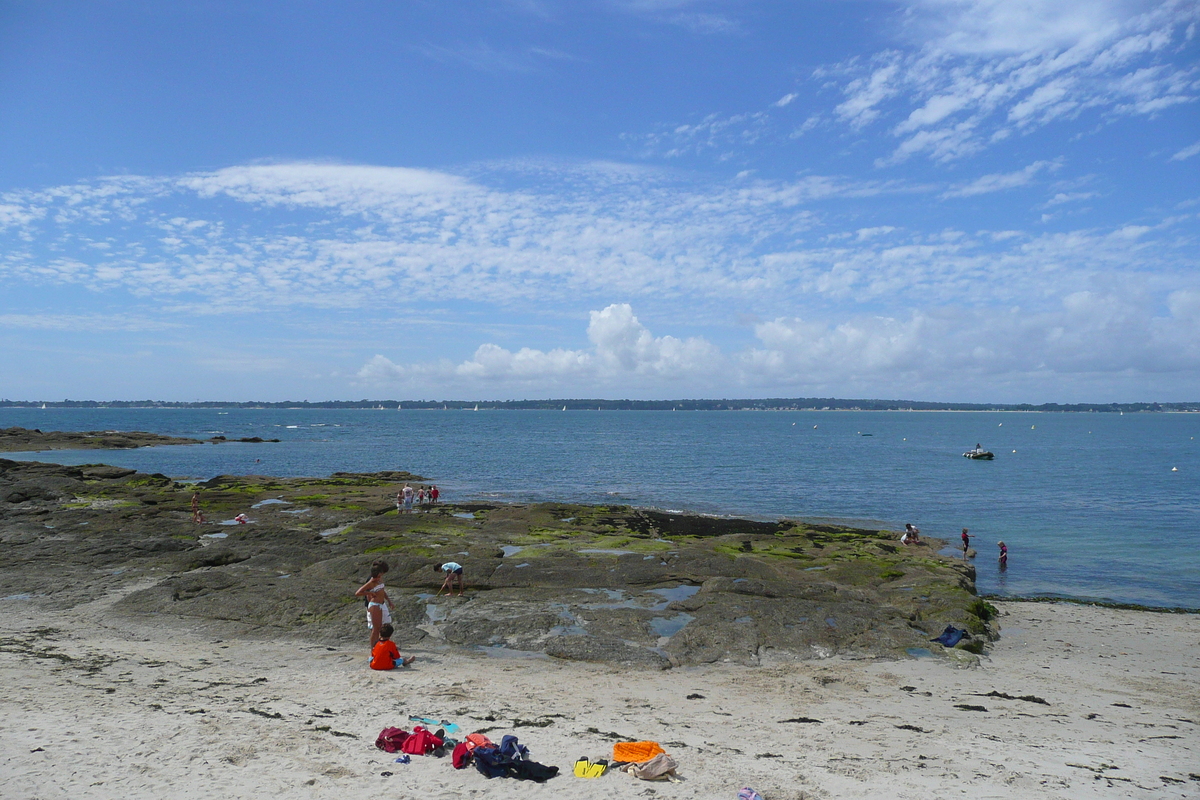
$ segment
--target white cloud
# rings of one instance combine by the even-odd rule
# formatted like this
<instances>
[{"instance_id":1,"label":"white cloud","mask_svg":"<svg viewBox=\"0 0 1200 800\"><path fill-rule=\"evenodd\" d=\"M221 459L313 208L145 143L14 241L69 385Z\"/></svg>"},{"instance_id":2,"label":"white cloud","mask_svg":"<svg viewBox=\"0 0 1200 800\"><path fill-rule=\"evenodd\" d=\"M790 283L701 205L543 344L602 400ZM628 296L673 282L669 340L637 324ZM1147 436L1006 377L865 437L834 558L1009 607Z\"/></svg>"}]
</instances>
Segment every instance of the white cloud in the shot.
<instances>
[{"instance_id":1,"label":"white cloud","mask_svg":"<svg viewBox=\"0 0 1200 800\"><path fill-rule=\"evenodd\" d=\"M1111 37L1131 13L1137 13L1146 3L1128 3L1121 0L917 0L910 5L917 13L912 16L912 31L922 41L934 41L941 49L960 55L1006 55L1059 50Z\"/></svg>"},{"instance_id":2,"label":"white cloud","mask_svg":"<svg viewBox=\"0 0 1200 800\"><path fill-rule=\"evenodd\" d=\"M548 352L524 347L515 352L490 343L479 346L470 360L459 363L399 365L377 354L358 371L358 379L369 383L414 382L433 379L459 385L490 385L535 384L545 387L561 382L599 386L629 379L650 379L655 382L697 378L720 368L723 358L715 346L701 338L680 339L670 336L656 337L639 322L629 304L613 304L601 310L591 312L587 335L593 346L588 350L553 349Z\"/></svg>"},{"instance_id":3,"label":"white cloud","mask_svg":"<svg viewBox=\"0 0 1200 800\"><path fill-rule=\"evenodd\" d=\"M219 308L310 306L352 307L385 303L484 297L496 305L617 292L634 297L667 291L706 296L742 296L762 290L764 280L753 272L758 255L778 238L792 239L814 224L810 204L832 197L867 197L909 189L886 183L852 183L836 177L810 176L787 182L743 178L714 186L688 187L652 171L602 164L520 175L538 188L504 191L461 176L412 169L300 163L228 168L214 172L126 183L120 191L86 185L49 190L36 199L50 209L48 217L21 229L35 232L34 245L11 249L0 261L0 276L29 282L74 283L102 292L121 289L146 298L202 299Z\"/></svg>"},{"instance_id":4,"label":"white cloud","mask_svg":"<svg viewBox=\"0 0 1200 800\"><path fill-rule=\"evenodd\" d=\"M1170 161L1182 161L1192 157L1200 153L1200 141L1195 143L1178 151L1171 157Z\"/></svg>"},{"instance_id":5,"label":"white cloud","mask_svg":"<svg viewBox=\"0 0 1200 800\"><path fill-rule=\"evenodd\" d=\"M912 308L1046 302L1090 287L1098 274L1136 285L1151 276L1159 295L1187 288L1200 267L1195 256L1194 217L1183 217L1037 235L1016 231L923 231L896 224L863 225L858 214L838 220L819 204L828 199L870 197L913 190L901 184L853 182L825 175L784 182L745 178L707 185L686 184L668 173L613 164L556 166L544 163L483 168L473 177L411 169L303 164L240 167L193 175L56 188L28 198L29 204L49 209L44 217L1 235L0 282L11 287L80 287L108 299L190 309L197 314L265 314L279 309L316 308L351 314L379 309L440 312L466 302L507 314L575 313L606 305L615 294L648 309L659 319L686 313L695 324L719 324L742 312L766 319L795 316L815 307L842 319L869 312L900 319ZM594 339L588 363L594 371L607 357L641 365L634 373L665 378L707 357L693 344L639 333L632 339ZM520 352L481 352L471 369L538 372L580 363L571 352ZM949 190L959 198L1033 183L1055 166L1043 160L1011 173L999 173ZM595 336L605 332L605 318L596 322Z\"/></svg>"},{"instance_id":6,"label":"white cloud","mask_svg":"<svg viewBox=\"0 0 1200 800\"><path fill-rule=\"evenodd\" d=\"M1067 203L1084 201L1099 196L1098 192L1058 192L1049 200L1042 204L1041 208L1048 208Z\"/></svg>"},{"instance_id":7,"label":"white cloud","mask_svg":"<svg viewBox=\"0 0 1200 800\"><path fill-rule=\"evenodd\" d=\"M1043 161L1037 161L1020 170L1009 173L1000 173L985 175L967 184L956 187L943 193L942 198L967 197L1026 186L1030 184L1042 170L1053 171L1059 167L1059 162Z\"/></svg>"},{"instance_id":8,"label":"white cloud","mask_svg":"<svg viewBox=\"0 0 1200 800\"><path fill-rule=\"evenodd\" d=\"M771 105L781 108L788 106L798 97L798 93L790 93L785 95Z\"/></svg>"},{"instance_id":9,"label":"white cloud","mask_svg":"<svg viewBox=\"0 0 1200 800\"><path fill-rule=\"evenodd\" d=\"M72 332L137 332L170 330L184 327L181 323L160 320L124 314L94 314L30 313L14 314L0 314L0 327L4 327L25 330L48 330Z\"/></svg>"},{"instance_id":10,"label":"white cloud","mask_svg":"<svg viewBox=\"0 0 1200 800\"><path fill-rule=\"evenodd\" d=\"M45 209L34 207L19 203L0 202L0 230L10 227L19 227L26 226L45 215Z\"/></svg>"},{"instance_id":11,"label":"white cloud","mask_svg":"<svg viewBox=\"0 0 1200 800\"><path fill-rule=\"evenodd\" d=\"M1018 132L1030 132L1061 119L1073 118L1090 109L1102 114L1102 121L1130 115L1150 116L1176 105L1195 102L1199 94L1193 65L1178 62L1178 45L1200 15L1200 5L1170 0L1154 3L1110 0L918 0L910 6L908 34L917 47L909 50L892 50L818 70L817 78L840 80L844 98L834 111L837 117L857 131L883 118L901 118L891 125L891 133L903 140L879 165L897 164L919 153L944 162L966 157Z\"/></svg>"},{"instance_id":12,"label":"white cloud","mask_svg":"<svg viewBox=\"0 0 1200 800\"><path fill-rule=\"evenodd\" d=\"M935 308L899 317L862 317L837 323L816 322L786 317L760 324L755 330L763 346L746 351L739 357L747 382L801 386L878 386L881 380L896 388L878 395L910 396L913 389L981 379L1027 380L1039 375L1043 386L1078 375L1150 375L1170 373L1200 374L1200 291L1193 289L1172 293L1166 309L1157 310L1151 300L1135 291L1125 294L1079 291L1063 297L1058 307L1036 312L1015 308Z\"/></svg>"},{"instance_id":13,"label":"white cloud","mask_svg":"<svg viewBox=\"0 0 1200 800\"><path fill-rule=\"evenodd\" d=\"M1132 381L1157 376L1200 374L1200 291L1200 287L1172 292L1161 305L1141 291L1082 290L1063 295L1056 304L1037 311L1020 308L940 306L899 316L864 315L838 321L783 317L755 325L756 345L728 354L701 338L656 337L640 324L628 304L616 304L590 314L590 349L510 350L491 344L480 345L471 359L460 362L398 364L378 354L357 371L359 380L367 384L396 384L478 392L493 396L517 389L552 395L567 389L614 394L650 386L672 397L711 386L738 387L751 394L776 391L793 394L870 392L872 396L907 397L934 387L981 385L982 391L967 390L959 396L994 397L999 386L1034 383L1047 392L1064 380L1122 376Z\"/></svg>"}]
</instances>

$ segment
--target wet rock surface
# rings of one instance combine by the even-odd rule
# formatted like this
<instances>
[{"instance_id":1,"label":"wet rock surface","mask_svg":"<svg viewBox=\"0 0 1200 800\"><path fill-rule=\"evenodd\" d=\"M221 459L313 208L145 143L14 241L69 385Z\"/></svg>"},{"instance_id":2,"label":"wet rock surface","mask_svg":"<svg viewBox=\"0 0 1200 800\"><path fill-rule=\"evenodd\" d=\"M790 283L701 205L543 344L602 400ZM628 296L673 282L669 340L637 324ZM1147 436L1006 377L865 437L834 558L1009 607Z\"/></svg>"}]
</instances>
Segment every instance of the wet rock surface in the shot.
<instances>
[{"instance_id":1,"label":"wet rock surface","mask_svg":"<svg viewBox=\"0 0 1200 800\"><path fill-rule=\"evenodd\" d=\"M201 444L200 440L187 438L173 437L143 432L102 431L70 432L11 427L0 429L0 452L38 451L68 449L130 449L147 446Z\"/></svg>"},{"instance_id":2,"label":"wet rock surface","mask_svg":"<svg viewBox=\"0 0 1200 800\"><path fill-rule=\"evenodd\" d=\"M206 440L169 436L137 431L94 431L82 432L46 431L17 427L0 429L0 452L33 452L57 450L89 450L132 449L140 447L207 444L220 444L226 442L257 443L277 443L282 440L276 438L266 439L256 436L231 439L221 435L214 436Z\"/></svg>"},{"instance_id":3,"label":"wet rock surface","mask_svg":"<svg viewBox=\"0 0 1200 800\"><path fill-rule=\"evenodd\" d=\"M667 513L620 506L444 504L399 515L394 502L399 485L426 486L422 477L403 472L336 473L326 478L220 477L196 484L104 465L65 466L0 460L0 595L66 608L113 593L122 595L110 612L125 615L164 615L191 622L219 621L248 636L294 635L323 642L367 640L363 601L353 597L374 559L386 559L398 643L536 652L559 658L657 668L721 661L751 665L850 654L866 657L904 657L911 647L942 651L928 640L951 623L985 640L991 635L973 592L973 570L962 562L937 555L938 541L913 547L899 546L894 533L786 521L762 522ZM465 566L465 597L435 597L443 577L434 567L450 559ZM189 502L195 492L208 522L193 523Z\"/></svg>"}]
</instances>

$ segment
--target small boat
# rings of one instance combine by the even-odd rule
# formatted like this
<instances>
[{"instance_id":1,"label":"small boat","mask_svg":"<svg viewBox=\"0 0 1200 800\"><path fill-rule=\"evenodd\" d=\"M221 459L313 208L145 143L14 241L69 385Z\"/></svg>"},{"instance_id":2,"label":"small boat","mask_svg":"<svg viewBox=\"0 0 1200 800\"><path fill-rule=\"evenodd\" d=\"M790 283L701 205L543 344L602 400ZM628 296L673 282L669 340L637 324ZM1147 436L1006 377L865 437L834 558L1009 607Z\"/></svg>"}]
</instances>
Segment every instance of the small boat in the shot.
<instances>
[{"instance_id":1,"label":"small boat","mask_svg":"<svg viewBox=\"0 0 1200 800\"><path fill-rule=\"evenodd\" d=\"M993 460L995 456L992 452L985 450L978 446L977 447L962 454L965 458L976 460Z\"/></svg>"}]
</instances>

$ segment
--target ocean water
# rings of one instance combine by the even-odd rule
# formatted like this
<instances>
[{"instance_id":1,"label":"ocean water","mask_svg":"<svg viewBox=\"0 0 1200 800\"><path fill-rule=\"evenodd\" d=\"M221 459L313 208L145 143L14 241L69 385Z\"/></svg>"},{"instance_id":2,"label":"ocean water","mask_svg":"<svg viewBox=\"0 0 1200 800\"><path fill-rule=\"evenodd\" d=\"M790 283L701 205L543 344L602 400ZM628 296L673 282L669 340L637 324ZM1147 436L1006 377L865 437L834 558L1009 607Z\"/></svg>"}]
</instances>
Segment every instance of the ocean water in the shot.
<instances>
[{"instance_id":1,"label":"ocean water","mask_svg":"<svg viewBox=\"0 0 1200 800\"><path fill-rule=\"evenodd\" d=\"M63 451L5 456L73 464L101 462L203 480L218 474L326 475L335 471L409 470L437 483L447 499L552 500L623 504L765 519L828 519L899 530L910 521L929 534L957 544L962 526L971 530L980 592L1003 595L1051 595L1200 609L1200 414L1067 414L927 412L669 412L332 410L2 409L0 424L55 430L143 430L172 435L280 438L282 443L147 448L131 451ZM993 462L970 461L960 455L978 442L997 455ZM1001 574L996 560L998 540L1009 545L1009 567Z\"/></svg>"}]
</instances>

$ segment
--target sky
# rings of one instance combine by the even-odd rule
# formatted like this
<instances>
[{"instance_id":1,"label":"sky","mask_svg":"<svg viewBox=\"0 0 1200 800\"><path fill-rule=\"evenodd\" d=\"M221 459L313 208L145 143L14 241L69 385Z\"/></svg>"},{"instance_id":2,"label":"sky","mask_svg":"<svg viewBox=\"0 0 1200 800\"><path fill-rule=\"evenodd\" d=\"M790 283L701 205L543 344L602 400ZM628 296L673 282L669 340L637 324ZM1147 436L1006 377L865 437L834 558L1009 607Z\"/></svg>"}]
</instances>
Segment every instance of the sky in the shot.
<instances>
[{"instance_id":1,"label":"sky","mask_svg":"<svg viewBox=\"0 0 1200 800\"><path fill-rule=\"evenodd\" d=\"M0 399L215 400L856 397L971 402L1196 401L1200 393L1200 3L1171 0L535 0L367 2L0 2Z\"/></svg>"}]
</instances>

